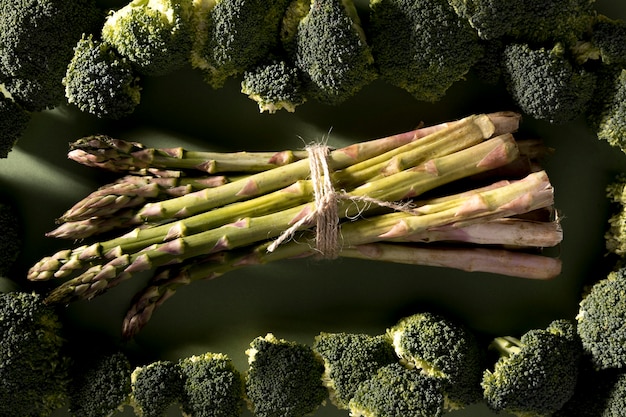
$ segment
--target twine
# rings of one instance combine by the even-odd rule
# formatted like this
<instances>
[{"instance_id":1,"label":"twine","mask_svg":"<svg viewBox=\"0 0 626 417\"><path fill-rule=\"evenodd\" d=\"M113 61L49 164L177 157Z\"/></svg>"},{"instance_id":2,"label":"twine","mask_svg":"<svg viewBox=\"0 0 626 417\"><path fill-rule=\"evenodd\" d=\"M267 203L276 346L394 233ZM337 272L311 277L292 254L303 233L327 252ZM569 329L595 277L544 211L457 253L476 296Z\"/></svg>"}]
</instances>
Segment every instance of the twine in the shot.
<instances>
[{"instance_id":1,"label":"twine","mask_svg":"<svg viewBox=\"0 0 626 417\"><path fill-rule=\"evenodd\" d=\"M330 150L328 146L316 143L305 147L308 153L312 184L314 193L315 209L301 218L274 240L267 250L272 253L277 247L293 237L297 231L306 225L316 222L315 248L323 259L334 259L338 257L341 249L339 242L339 226L338 203L339 199L369 203L414 215L418 214L409 202L404 204L386 201L364 196L352 196L344 191L336 191L333 185L327 158Z\"/></svg>"}]
</instances>

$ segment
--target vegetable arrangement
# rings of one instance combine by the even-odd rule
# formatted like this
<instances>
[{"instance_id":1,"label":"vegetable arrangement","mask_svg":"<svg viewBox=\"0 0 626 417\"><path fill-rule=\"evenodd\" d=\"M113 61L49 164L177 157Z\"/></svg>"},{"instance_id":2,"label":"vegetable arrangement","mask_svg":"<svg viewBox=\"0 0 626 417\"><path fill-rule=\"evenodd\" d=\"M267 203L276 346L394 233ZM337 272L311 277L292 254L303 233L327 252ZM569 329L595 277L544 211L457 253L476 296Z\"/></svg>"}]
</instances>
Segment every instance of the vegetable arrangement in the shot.
<instances>
[{"instance_id":1,"label":"vegetable arrangement","mask_svg":"<svg viewBox=\"0 0 626 417\"><path fill-rule=\"evenodd\" d=\"M253 339L247 352L249 369L239 371L226 354L209 352L172 361L130 358L122 351L101 355L83 340L65 340L57 313L74 301L92 299L139 275L152 276L135 296L121 327L126 343L147 325L154 312L182 287L239 269L295 258L351 258L435 266L545 280L561 273L561 259L547 255L563 238L551 183L540 162L550 151L540 142L516 137L520 116L560 125L582 117L598 137L624 150L626 24L596 13L590 0L546 3L439 0L371 0L367 11L348 0L233 1L229 0L134 0L109 11L88 0L68 5L57 0L0 1L0 157L6 158L35 113L66 105L104 120L127 118L141 105L143 81L196 69L215 90L239 78L242 90L264 113L293 112L308 101L339 106L377 79L410 93L417 101L435 102L469 74L504 88L520 112L480 114L338 149L314 144L303 150L219 153L179 148L154 148L104 135L93 135L73 142L68 157L82 164L111 172L118 178L98 189L64 213L48 236L81 242L41 260L28 271L34 293L18 290L0 295L0 415L46 416L65 406L75 416L107 416L128 405L141 416L163 416L173 406L185 415L237 416L246 408L255 416L300 416L313 412L326 401L355 416L421 415L434 416L482 402L492 410L522 416L620 415L624 410L625 358L624 183L622 176L608 188L607 197L619 210L609 220L605 249L619 260L607 277L596 274L582 294L577 316L511 337L476 334L447 318L424 312L401 319L380 335L321 332L309 346L268 335ZM0 201L0 276L10 276L20 248L20 218Z\"/></svg>"}]
</instances>

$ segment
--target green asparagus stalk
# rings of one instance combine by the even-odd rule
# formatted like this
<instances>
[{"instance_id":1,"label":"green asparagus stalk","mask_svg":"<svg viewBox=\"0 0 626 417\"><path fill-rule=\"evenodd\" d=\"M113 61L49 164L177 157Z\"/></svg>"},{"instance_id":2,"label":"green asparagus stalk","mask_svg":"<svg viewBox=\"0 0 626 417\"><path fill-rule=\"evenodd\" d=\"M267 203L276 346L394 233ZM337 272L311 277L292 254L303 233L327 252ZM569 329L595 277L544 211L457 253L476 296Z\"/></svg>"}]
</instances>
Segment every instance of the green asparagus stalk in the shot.
<instances>
[{"instance_id":1,"label":"green asparagus stalk","mask_svg":"<svg viewBox=\"0 0 626 417\"><path fill-rule=\"evenodd\" d=\"M182 148L147 148L139 143L117 139L104 135L92 135L80 139L72 143L68 158L87 166L97 167L114 172L131 172L149 168L187 170L193 170L212 174L226 172L259 172L285 165L306 157L307 153L303 151L259 152L236 152L230 153L190 151Z\"/></svg>"}]
</instances>

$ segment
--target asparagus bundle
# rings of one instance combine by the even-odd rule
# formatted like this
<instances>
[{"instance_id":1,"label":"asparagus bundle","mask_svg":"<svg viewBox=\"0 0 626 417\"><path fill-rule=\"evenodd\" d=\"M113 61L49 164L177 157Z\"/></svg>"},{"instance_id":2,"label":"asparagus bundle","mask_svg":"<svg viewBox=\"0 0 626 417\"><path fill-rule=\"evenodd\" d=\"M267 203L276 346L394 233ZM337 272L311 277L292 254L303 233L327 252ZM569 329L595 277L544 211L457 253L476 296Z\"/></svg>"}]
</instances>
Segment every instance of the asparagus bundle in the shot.
<instances>
[{"instance_id":1,"label":"asparagus bundle","mask_svg":"<svg viewBox=\"0 0 626 417\"><path fill-rule=\"evenodd\" d=\"M49 236L77 238L88 221L103 229L90 229L90 235L120 227L121 233L112 238L64 250L41 260L29 270L29 280L65 279L47 295L47 303L64 303L96 297L140 272L153 271L153 278L142 292L136 296L122 327L125 335L131 337L147 323L155 308L175 293L178 287L203 279L209 279L241 267L306 256L346 257L484 271L535 279L547 279L560 274L560 260L540 254L541 248L558 245L563 236L554 212L553 189L545 172L530 163L537 146L521 145L512 135L518 129L520 117L517 113L503 112L468 116L464 118L334 150L317 146L306 151L226 154L166 149L151 149L137 143L101 137L87 137L73 145L69 156L79 162L125 174L118 182L99 189L59 219L64 224ZM524 166L512 179L506 168ZM548 216L539 220L529 215L548 212ZM489 183L478 187L477 181Z\"/></svg>"}]
</instances>

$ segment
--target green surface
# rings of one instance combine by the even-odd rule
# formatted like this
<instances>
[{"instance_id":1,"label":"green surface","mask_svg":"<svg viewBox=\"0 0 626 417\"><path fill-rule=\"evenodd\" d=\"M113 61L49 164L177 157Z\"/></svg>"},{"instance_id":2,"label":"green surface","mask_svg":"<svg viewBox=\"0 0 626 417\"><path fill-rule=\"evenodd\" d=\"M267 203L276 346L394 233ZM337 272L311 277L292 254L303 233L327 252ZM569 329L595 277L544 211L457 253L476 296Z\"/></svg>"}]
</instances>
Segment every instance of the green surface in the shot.
<instances>
[{"instance_id":1,"label":"green surface","mask_svg":"<svg viewBox=\"0 0 626 417\"><path fill-rule=\"evenodd\" d=\"M564 240L557 252L563 261L563 273L552 281L534 281L493 275L343 259L334 261L294 260L236 271L214 281L200 282L181 290L157 311L147 326L126 349L138 358L176 359L209 351L228 353L241 371L247 368L245 351L252 339L272 331L277 337L311 344L319 332L349 331L379 334L402 317L422 310L437 310L460 318L477 331L487 335L516 335L531 328L544 327L554 318L573 317L577 311L582 283L598 277L604 257L604 234L608 212L604 189L617 173L626 172L626 155L597 139L581 120L558 127L524 118L521 127L522 134L541 138L557 151L544 164L556 192L556 206L562 217ZM402 91L376 81L341 106L327 106L308 101L293 113L260 114L255 103L239 92L239 80L232 80L222 89L213 91L196 71L183 71L170 76L143 80L142 103L131 117L117 122L104 122L67 108L35 114L27 131L7 160L0 160L0 190L15 197L25 222L27 247L20 259L19 272L23 272L37 260L75 243L44 238L44 233L55 228L55 219L80 198L111 179L111 175L76 164L66 158L68 142L93 133L103 133L153 146L184 146L188 148L220 151L297 149L328 136L328 145L339 146L410 130L420 123L433 124L474 113L514 109L502 87L485 86L472 79L455 84L444 99L434 104L418 102ZM91 302L79 302L66 309L67 328L77 332L93 331L117 344L122 320L131 298L146 280L139 276ZM598 0L597 8L611 17L626 18L626 6L614 0ZM480 404L450 415L465 416L485 416L492 415ZM348 416L330 405L320 409L314 416ZM129 410L120 415L132 415Z\"/></svg>"}]
</instances>

